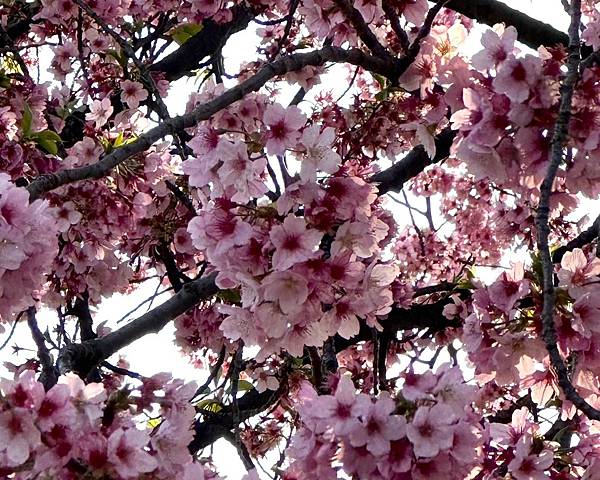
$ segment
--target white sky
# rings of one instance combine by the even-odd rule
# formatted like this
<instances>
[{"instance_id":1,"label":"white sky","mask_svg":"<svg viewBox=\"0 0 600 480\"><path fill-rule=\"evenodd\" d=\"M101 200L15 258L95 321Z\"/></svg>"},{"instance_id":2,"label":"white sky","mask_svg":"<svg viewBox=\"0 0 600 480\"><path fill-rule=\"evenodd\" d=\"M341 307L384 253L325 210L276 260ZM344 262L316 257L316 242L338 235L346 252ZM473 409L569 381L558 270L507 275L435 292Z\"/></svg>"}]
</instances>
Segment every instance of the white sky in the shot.
<instances>
[{"instance_id":1,"label":"white sky","mask_svg":"<svg viewBox=\"0 0 600 480\"><path fill-rule=\"evenodd\" d=\"M165 371L172 372L174 377L183 378L201 383L206 377L206 373L193 368L178 352L172 342L174 329L171 323L159 334L151 334L119 352L126 355L132 370L146 376ZM95 326L106 319L111 327L118 327L114 322L152 294L156 288L156 281L148 281L133 295L115 295L102 303L95 317ZM567 31L569 20L562 7L560 0L507 0L503 2L533 17L548 23L563 31ZM236 66L243 61L253 58L254 52L252 45L256 45L255 34L249 29L232 36L224 50L227 72L236 72ZM214 444L214 457L219 473L229 479L240 479L244 470L235 450L223 439ZM0 376L7 375L2 363L7 360L20 364L26 357L22 355L15 359L11 352L11 346L15 344L27 348L35 348L25 321L16 326L14 337L0 353ZM189 79L184 78L174 83L171 88L171 93L166 102L172 115L183 114L188 93L195 89L193 78ZM329 77L324 80L324 84L329 83L332 89L340 93L346 88L345 73L343 79ZM55 313L46 311L40 313L40 327L44 330L45 324L56 325ZM478 39L485 26L475 31L471 41L475 52L480 48ZM145 306L130 318L135 318L147 310ZM0 336L0 345L5 342L8 330ZM159 303L167 299L167 294L158 299ZM109 360L116 362L115 356ZM259 471L263 478L268 478Z\"/></svg>"}]
</instances>

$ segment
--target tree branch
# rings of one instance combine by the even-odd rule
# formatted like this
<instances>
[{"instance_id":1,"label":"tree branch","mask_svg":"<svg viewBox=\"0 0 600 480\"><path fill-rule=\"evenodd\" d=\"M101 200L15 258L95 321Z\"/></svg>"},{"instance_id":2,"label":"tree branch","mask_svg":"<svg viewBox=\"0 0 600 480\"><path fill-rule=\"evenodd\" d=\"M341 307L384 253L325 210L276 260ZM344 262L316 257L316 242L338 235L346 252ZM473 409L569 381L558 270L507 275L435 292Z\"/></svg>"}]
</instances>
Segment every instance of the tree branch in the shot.
<instances>
[{"instance_id":1,"label":"tree branch","mask_svg":"<svg viewBox=\"0 0 600 480\"><path fill-rule=\"evenodd\" d=\"M243 98L249 93L258 90L273 78L310 65L314 66L321 65L329 61L336 62L345 62L363 67L367 70L386 76L394 76L396 72L393 62L375 57L356 49L348 50L332 46L327 46L322 49L306 53L298 53L286 56L264 66L254 75L238 85L228 90L218 97L199 106L188 114L167 119L141 136L135 141L116 149L94 164L72 169L62 170L56 173L43 175L37 178L27 187L32 202L44 193L64 185L86 179L101 178L122 162L134 155L143 152L164 136L195 126L200 122L208 119L218 112Z\"/></svg>"},{"instance_id":2,"label":"tree branch","mask_svg":"<svg viewBox=\"0 0 600 480\"><path fill-rule=\"evenodd\" d=\"M561 87L561 96L559 112L551 142L550 163L545 177L540 188L540 198L536 220L537 231L537 241L541 259L543 276L543 301L542 318L543 326L542 335L551 360L551 364L557 375L559 385L568 400L591 419L600 421L600 410L595 409L579 395L569 378L568 369L559 351L554 320L555 297L553 265L548 243L550 231L549 223L550 203L554 180L563 158L563 149L568 139L568 129L574 88L578 78L578 71L581 57L579 31L581 20L581 0L573 0L571 4L571 22L569 30L570 44L569 43L568 71Z\"/></svg>"},{"instance_id":3,"label":"tree branch","mask_svg":"<svg viewBox=\"0 0 600 480\"><path fill-rule=\"evenodd\" d=\"M542 45L552 46L557 45L569 46L569 36L549 25L512 8L497 0L450 0L446 5L446 7L484 24L491 26L498 23L503 23L513 26L517 29L519 41L534 49ZM432 0L438 3L444 0Z\"/></svg>"},{"instance_id":4,"label":"tree branch","mask_svg":"<svg viewBox=\"0 0 600 480\"><path fill-rule=\"evenodd\" d=\"M48 349L46 345L44 336L40 330L37 323L35 307L30 307L27 311L27 322L31 332L34 341L37 347L37 355L41 365L42 369L39 379L40 383L42 383L46 391L50 389L56 382L58 378L57 372Z\"/></svg>"},{"instance_id":5,"label":"tree branch","mask_svg":"<svg viewBox=\"0 0 600 480\"><path fill-rule=\"evenodd\" d=\"M553 263L560 263L565 253L569 252L576 248L580 248L596 240L600 234L600 214L591 226L586 230L570 241L565 245L560 247L554 251L552 258Z\"/></svg>"},{"instance_id":6,"label":"tree branch","mask_svg":"<svg viewBox=\"0 0 600 480\"><path fill-rule=\"evenodd\" d=\"M422 145L420 145L414 148L401 160L391 167L376 174L370 178L370 182L378 184L379 195L382 195L390 191L400 191L406 181L414 177L423 171L425 167L433 163L436 163L448 157L450 153L450 148L457 133L458 132L447 127L435 138L436 154L431 160Z\"/></svg>"},{"instance_id":7,"label":"tree branch","mask_svg":"<svg viewBox=\"0 0 600 480\"><path fill-rule=\"evenodd\" d=\"M229 22L220 24L210 19L204 20L202 30L188 40L175 51L149 67L150 71L164 72L167 80L173 81L189 74L191 70L197 68L201 60L212 55L223 47L230 36L245 29L256 14L243 4L231 8L233 19Z\"/></svg>"},{"instance_id":8,"label":"tree branch","mask_svg":"<svg viewBox=\"0 0 600 480\"><path fill-rule=\"evenodd\" d=\"M168 300L135 320L103 337L86 341L82 343L68 345L61 351L57 363L60 373L74 371L84 377L99 363L146 334L159 332L162 328L177 317L204 300L211 298L218 290L215 284L216 272L207 276L185 284L179 292Z\"/></svg>"}]
</instances>

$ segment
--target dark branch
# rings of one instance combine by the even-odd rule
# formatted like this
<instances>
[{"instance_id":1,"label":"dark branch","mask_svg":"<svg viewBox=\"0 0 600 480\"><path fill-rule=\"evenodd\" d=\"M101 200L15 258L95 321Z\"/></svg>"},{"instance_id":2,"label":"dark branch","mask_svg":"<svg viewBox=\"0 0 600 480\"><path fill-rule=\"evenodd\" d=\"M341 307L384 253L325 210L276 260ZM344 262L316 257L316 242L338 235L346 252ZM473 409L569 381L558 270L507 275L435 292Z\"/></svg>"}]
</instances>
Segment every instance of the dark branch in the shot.
<instances>
[{"instance_id":1,"label":"dark branch","mask_svg":"<svg viewBox=\"0 0 600 480\"><path fill-rule=\"evenodd\" d=\"M50 389L56 382L58 377L57 372L48 349L46 345L44 336L40 330L37 323L35 307L30 307L27 311L27 322L31 332L32 336L37 348L37 355L41 365L42 369L39 379L40 383L42 383L46 391Z\"/></svg>"},{"instance_id":2,"label":"dark branch","mask_svg":"<svg viewBox=\"0 0 600 480\"><path fill-rule=\"evenodd\" d=\"M230 36L245 29L254 17L254 13L243 4L232 8L233 19L229 22L220 24L208 19L203 22L203 29L188 40L175 51L151 66L150 71L164 72L167 80L173 81L191 73L204 58L211 56L223 47Z\"/></svg>"},{"instance_id":3,"label":"dark branch","mask_svg":"<svg viewBox=\"0 0 600 480\"><path fill-rule=\"evenodd\" d=\"M210 298L218 291L215 282L216 273L185 284L179 292L168 300L135 320L103 337L77 344L71 344L65 347L59 356L57 364L61 373L73 371L84 377L99 363L138 339L150 333L157 333L168 323L202 301Z\"/></svg>"},{"instance_id":4,"label":"dark branch","mask_svg":"<svg viewBox=\"0 0 600 480\"><path fill-rule=\"evenodd\" d=\"M580 248L596 240L600 234L600 216L598 216L594 222L593 225L563 246L560 247L554 251L552 258L553 263L560 263L565 253L569 252L576 248Z\"/></svg>"},{"instance_id":5,"label":"dark branch","mask_svg":"<svg viewBox=\"0 0 600 480\"><path fill-rule=\"evenodd\" d=\"M389 168L374 175L370 178L370 182L378 184L379 194L382 195L390 191L397 191L401 190L405 182L422 172L424 168L431 164L436 163L448 157L450 153L450 148L457 132L447 127L435 138L436 154L433 159L430 159L423 146L420 145L414 148L401 160Z\"/></svg>"},{"instance_id":6,"label":"dark branch","mask_svg":"<svg viewBox=\"0 0 600 480\"><path fill-rule=\"evenodd\" d=\"M570 40L568 62L568 72L561 86L561 97L558 117L555 125L551 143L550 161L545 178L540 188L540 197L536 219L537 233L537 242L542 265L543 283L542 336L550 357L552 367L555 371L561 389L568 400L591 419L600 421L600 411L592 406L581 397L569 379L568 369L558 347L554 318L555 299L554 278L554 270L548 242L550 231L549 223L550 201L554 181L560 165L563 160L563 151L568 139L568 129L571 112L572 101L575 85L578 79L578 72L581 58L579 32L581 21L581 0L573 0L571 4L571 22L569 30Z\"/></svg>"},{"instance_id":7,"label":"dark branch","mask_svg":"<svg viewBox=\"0 0 600 480\"><path fill-rule=\"evenodd\" d=\"M503 23L513 26L517 29L519 36L519 41L535 49L542 45L551 46L559 45L568 46L569 42L568 35L541 21L534 19L519 11L511 8L499 1L495 0L450 0L446 5L446 7L482 23L492 26L498 23ZM433 0L439 3L443 0Z\"/></svg>"}]
</instances>

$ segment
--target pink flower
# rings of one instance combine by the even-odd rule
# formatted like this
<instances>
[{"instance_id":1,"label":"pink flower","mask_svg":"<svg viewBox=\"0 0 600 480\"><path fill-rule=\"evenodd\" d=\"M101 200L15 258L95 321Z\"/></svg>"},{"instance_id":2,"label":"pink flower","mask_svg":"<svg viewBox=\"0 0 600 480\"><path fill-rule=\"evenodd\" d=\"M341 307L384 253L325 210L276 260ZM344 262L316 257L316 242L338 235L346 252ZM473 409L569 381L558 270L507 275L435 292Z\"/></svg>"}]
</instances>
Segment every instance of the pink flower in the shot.
<instances>
[{"instance_id":1,"label":"pink flower","mask_svg":"<svg viewBox=\"0 0 600 480\"><path fill-rule=\"evenodd\" d=\"M113 108L111 104L110 97L106 97L101 100L94 100L90 107L90 112L86 114L86 121L94 121L96 128L99 128L106 124L113 112Z\"/></svg>"},{"instance_id":2,"label":"pink flower","mask_svg":"<svg viewBox=\"0 0 600 480\"><path fill-rule=\"evenodd\" d=\"M513 58L505 61L499 69L496 77L493 82L494 87L497 92L506 94L511 101L518 103L526 101L530 94L531 89L539 80L541 73L542 67L540 58L528 55L520 59Z\"/></svg>"},{"instance_id":3,"label":"pink flower","mask_svg":"<svg viewBox=\"0 0 600 480\"><path fill-rule=\"evenodd\" d=\"M216 254L223 253L237 245L242 245L249 241L252 235L252 227L238 217L233 215L230 211L219 208L215 208L203 212L198 216L192 219L188 225L188 231L196 248L201 249L208 248Z\"/></svg>"},{"instance_id":4,"label":"pink flower","mask_svg":"<svg viewBox=\"0 0 600 480\"><path fill-rule=\"evenodd\" d=\"M525 407L522 408L513 412L511 422L510 424L492 423L490 425L490 434L492 438L500 441L509 443L511 445L516 445L519 439L524 435L533 433L537 430L538 426L534 424L528 419L529 413L528 409Z\"/></svg>"},{"instance_id":5,"label":"pink flower","mask_svg":"<svg viewBox=\"0 0 600 480\"><path fill-rule=\"evenodd\" d=\"M591 46L594 50L598 50L600 47L600 22L598 20L587 23L586 27L581 36L582 40L587 44Z\"/></svg>"},{"instance_id":6,"label":"pink flower","mask_svg":"<svg viewBox=\"0 0 600 480\"><path fill-rule=\"evenodd\" d=\"M227 159L235 156L234 146L231 142L224 138L214 129L206 125L202 125L197 128L194 136L188 143L190 147L196 155L196 158L189 159L183 163L182 168L184 172L189 176L189 182L191 186L202 187L218 178L215 172L218 164L222 159Z\"/></svg>"},{"instance_id":7,"label":"pink flower","mask_svg":"<svg viewBox=\"0 0 600 480\"><path fill-rule=\"evenodd\" d=\"M73 403L80 413L84 414L90 424L94 424L103 414L104 402L107 396L102 383L91 383L86 385L76 374L69 373L60 377L57 383L66 385L70 388L70 393Z\"/></svg>"},{"instance_id":8,"label":"pink flower","mask_svg":"<svg viewBox=\"0 0 600 480\"><path fill-rule=\"evenodd\" d=\"M21 373L16 381L3 378L0 379L0 390L2 395L9 401L12 406L32 410L38 408L42 401L45 395L43 386L35 378L36 374L34 370L26 369Z\"/></svg>"},{"instance_id":9,"label":"pink flower","mask_svg":"<svg viewBox=\"0 0 600 480\"><path fill-rule=\"evenodd\" d=\"M300 142L305 149L305 153L301 160L301 165L300 176L303 181L315 180L318 170L331 174L335 173L341 160L339 155L333 149L333 143L335 139L335 130L330 127L326 128L322 131L319 125L314 124L304 130L301 137Z\"/></svg>"},{"instance_id":10,"label":"pink flower","mask_svg":"<svg viewBox=\"0 0 600 480\"><path fill-rule=\"evenodd\" d=\"M59 207L56 207L55 214L58 230L61 232L65 232L69 229L71 225L77 224L82 218L82 214L77 211L73 202L69 201L64 203Z\"/></svg>"},{"instance_id":11,"label":"pink flower","mask_svg":"<svg viewBox=\"0 0 600 480\"><path fill-rule=\"evenodd\" d=\"M37 412L37 425L44 431L50 430L53 426L58 424L63 425L74 425L75 416L76 412L72 405L70 396L71 392L68 386L63 384L56 384L47 392Z\"/></svg>"},{"instance_id":12,"label":"pink flower","mask_svg":"<svg viewBox=\"0 0 600 480\"><path fill-rule=\"evenodd\" d=\"M144 450L149 439L147 433L134 428L125 430L119 428L112 433L108 439L107 446L107 454L108 460L113 466L121 478L136 478L139 474L153 471L157 466L157 461Z\"/></svg>"},{"instance_id":13,"label":"pink flower","mask_svg":"<svg viewBox=\"0 0 600 480\"><path fill-rule=\"evenodd\" d=\"M517 40L517 32L515 28L511 26L505 28L503 24L496 24L493 29L487 30L482 34L481 43L484 49L472 56L472 63L475 68L479 70L487 70L496 67L507 59L513 50L515 41Z\"/></svg>"},{"instance_id":14,"label":"pink flower","mask_svg":"<svg viewBox=\"0 0 600 480\"><path fill-rule=\"evenodd\" d=\"M454 432L453 424L455 420L455 416L453 412L447 405L441 404L437 404L432 407L419 407L412 421L406 428L406 435L412 443L414 452L417 457L433 457L442 451L449 449L452 445Z\"/></svg>"},{"instance_id":15,"label":"pink flower","mask_svg":"<svg viewBox=\"0 0 600 480\"><path fill-rule=\"evenodd\" d=\"M400 3L404 5L404 9L402 12L407 21L417 26L421 26L422 23L429 9L428 4L426 0L405 0Z\"/></svg>"},{"instance_id":16,"label":"pink flower","mask_svg":"<svg viewBox=\"0 0 600 480\"><path fill-rule=\"evenodd\" d=\"M252 198L260 198L268 189L263 180L262 175L264 174L267 162L266 158L259 158L251 161L248 155L247 145L243 142L235 143L229 156L222 158L223 164L217 172L226 191L231 193L230 197L233 202L246 203Z\"/></svg>"},{"instance_id":17,"label":"pink flower","mask_svg":"<svg viewBox=\"0 0 600 480\"><path fill-rule=\"evenodd\" d=\"M18 408L14 408L0 413L0 451L4 451L11 466L15 466L23 464L29 457L30 453L37 447L41 440L39 430L35 427L31 413L26 410Z\"/></svg>"},{"instance_id":18,"label":"pink flower","mask_svg":"<svg viewBox=\"0 0 600 480\"><path fill-rule=\"evenodd\" d=\"M263 280L262 284L264 291L264 298L278 303L283 313L290 314L297 312L302 307L308 296L308 289L307 282L303 276L291 271L275 272L270 274Z\"/></svg>"},{"instance_id":19,"label":"pink flower","mask_svg":"<svg viewBox=\"0 0 600 480\"><path fill-rule=\"evenodd\" d=\"M129 108L134 109L138 108L140 102L148 98L148 93L143 87L141 83L133 81L127 80L121 81L121 94L120 96L121 100L129 106Z\"/></svg>"},{"instance_id":20,"label":"pink flower","mask_svg":"<svg viewBox=\"0 0 600 480\"><path fill-rule=\"evenodd\" d=\"M283 224L273 227L270 233L270 238L276 250L273 256L273 268L276 270L285 270L296 264L307 260L314 257L314 252L317 250L322 237L322 234L316 230L306 228L306 223L303 218L292 215L288 215L284 220Z\"/></svg>"},{"instance_id":21,"label":"pink flower","mask_svg":"<svg viewBox=\"0 0 600 480\"><path fill-rule=\"evenodd\" d=\"M547 449L542 450L540 454L531 453L532 447L532 440L528 437L523 437L517 442L515 458L508 464L508 469L512 476L516 480L544 480L548 478L544 472L553 465L554 458L553 452Z\"/></svg>"},{"instance_id":22,"label":"pink flower","mask_svg":"<svg viewBox=\"0 0 600 480\"><path fill-rule=\"evenodd\" d=\"M367 413L362 415L360 427L353 429L349 434L350 443L355 447L359 447L365 445L368 451L377 456L384 455L390 451L390 441L397 440L405 436L406 424L404 417L391 414L395 409L395 404L387 392L383 392L374 404L371 405Z\"/></svg>"},{"instance_id":23,"label":"pink flower","mask_svg":"<svg viewBox=\"0 0 600 480\"><path fill-rule=\"evenodd\" d=\"M586 286L593 279L589 278L600 274L600 259L594 258L589 262L583 251L579 248L575 248L573 251L565 253L561 261L561 268L558 273L558 278L561 286L566 286L571 296L576 298L584 293L591 287Z\"/></svg>"},{"instance_id":24,"label":"pink flower","mask_svg":"<svg viewBox=\"0 0 600 480\"><path fill-rule=\"evenodd\" d=\"M587 292L580 296L573 305L572 308L574 316L572 324L572 328L586 338L590 338L592 334L600 332L600 293L596 291L590 291L592 292Z\"/></svg>"},{"instance_id":25,"label":"pink flower","mask_svg":"<svg viewBox=\"0 0 600 480\"><path fill-rule=\"evenodd\" d=\"M68 150L69 155L66 159L70 166L78 166L87 165L96 162L103 152L102 146L98 144L90 137L85 137L84 139L78 142Z\"/></svg>"},{"instance_id":26,"label":"pink flower","mask_svg":"<svg viewBox=\"0 0 600 480\"><path fill-rule=\"evenodd\" d=\"M297 106L292 106L285 108L278 104L274 104L268 106L263 116L263 122L268 128L266 136L266 148L268 153L272 155L283 155L286 149L290 147L294 147L300 136L300 129L306 124L306 117Z\"/></svg>"},{"instance_id":27,"label":"pink flower","mask_svg":"<svg viewBox=\"0 0 600 480\"><path fill-rule=\"evenodd\" d=\"M507 314L513 309L517 301L529 293L529 282L526 280L515 280L505 273L503 272L498 280L488 287L489 299L491 304L498 308L503 312Z\"/></svg>"},{"instance_id":28,"label":"pink flower","mask_svg":"<svg viewBox=\"0 0 600 480\"><path fill-rule=\"evenodd\" d=\"M333 425L334 433L339 436L345 436L355 429L360 428L359 417L368 412L371 403L370 398L363 394L357 394L353 383L350 377L342 375L339 380L334 396L322 396L317 398L320 403L319 407L313 410L318 416L326 420Z\"/></svg>"}]
</instances>

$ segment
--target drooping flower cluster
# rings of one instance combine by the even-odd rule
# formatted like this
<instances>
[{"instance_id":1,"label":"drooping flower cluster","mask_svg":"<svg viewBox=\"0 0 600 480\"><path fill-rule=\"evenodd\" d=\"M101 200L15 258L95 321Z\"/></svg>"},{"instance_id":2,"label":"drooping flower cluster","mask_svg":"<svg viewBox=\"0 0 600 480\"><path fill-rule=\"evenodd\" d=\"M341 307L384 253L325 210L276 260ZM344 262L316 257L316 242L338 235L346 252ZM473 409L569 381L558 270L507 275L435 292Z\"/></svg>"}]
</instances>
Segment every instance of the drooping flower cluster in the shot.
<instances>
[{"instance_id":1,"label":"drooping flower cluster","mask_svg":"<svg viewBox=\"0 0 600 480\"><path fill-rule=\"evenodd\" d=\"M14 315L33 305L43 294L46 278L58 249L57 236L60 225L46 201L38 200L30 204L28 191L15 186L8 175L0 172L0 321L6 322L12 319Z\"/></svg>"}]
</instances>

